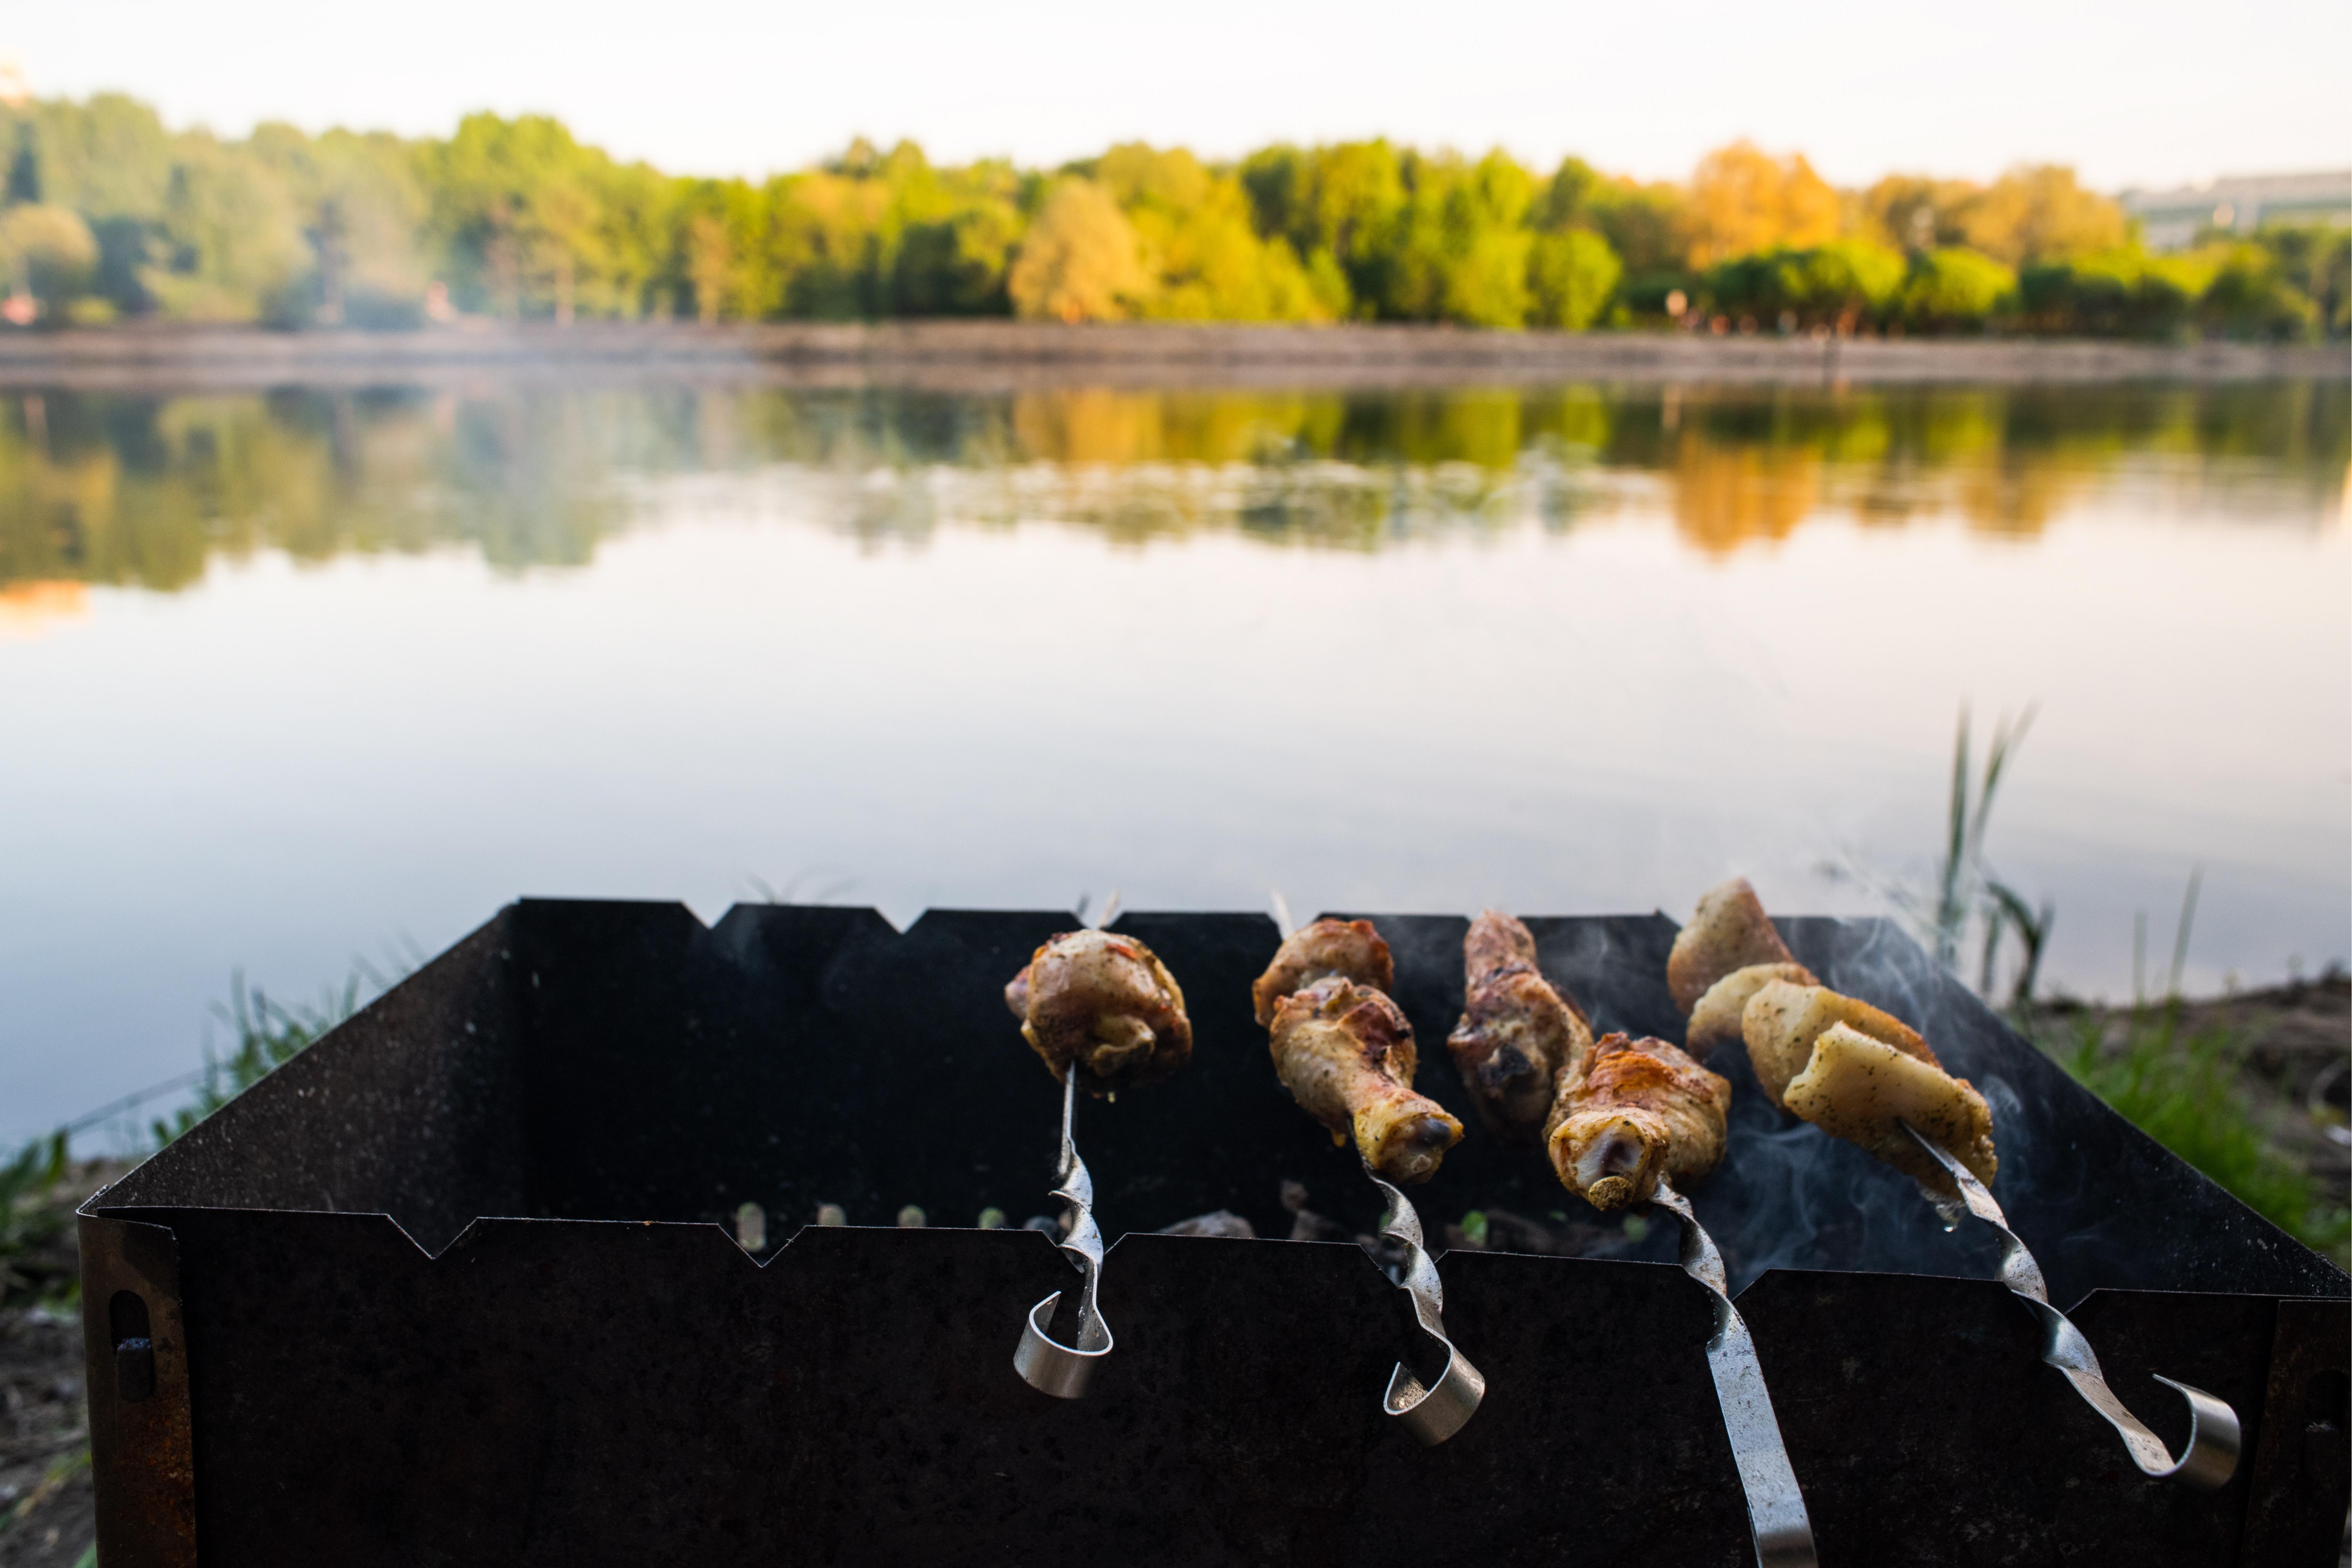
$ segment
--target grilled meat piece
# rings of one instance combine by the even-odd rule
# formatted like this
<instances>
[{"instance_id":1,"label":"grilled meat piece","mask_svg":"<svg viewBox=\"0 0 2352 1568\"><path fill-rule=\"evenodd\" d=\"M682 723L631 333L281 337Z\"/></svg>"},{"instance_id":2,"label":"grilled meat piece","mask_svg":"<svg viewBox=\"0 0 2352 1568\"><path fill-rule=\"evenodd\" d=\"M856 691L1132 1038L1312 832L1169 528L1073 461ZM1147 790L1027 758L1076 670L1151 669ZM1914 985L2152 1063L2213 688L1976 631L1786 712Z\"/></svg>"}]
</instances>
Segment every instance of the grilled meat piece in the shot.
<instances>
[{"instance_id":1,"label":"grilled meat piece","mask_svg":"<svg viewBox=\"0 0 2352 1568\"><path fill-rule=\"evenodd\" d=\"M1803 966L1792 962L1752 965L1733 971L1713 984L1701 997L1691 1011L1685 1047L1696 1058L1705 1061L1720 1045L1743 1040L1743 1019L1747 1002L1764 987L1777 980L1805 987L1816 984L1815 977Z\"/></svg>"},{"instance_id":2,"label":"grilled meat piece","mask_svg":"<svg viewBox=\"0 0 2352 1568\"><path fill-rule=\"evenodd\" d=\"M1967 1081L1952 1077L1932 1062L1901 1051L1842 1022L1827 1028L1814 1043L1805 1069L1787 1085L1787 1107L1830 1134L1853 1143L1939 1194L1957 1197L1957 1183L1902 1130L1906 1123L1948 1152L1988 1186L1999 1169L1989 1105Z\"/></svg>"},{"instance_id":3,"label":"grilled meat piece","mask_svg":"<svg viewBox=\"0 0 2352 1568\"><path fill-rule=\"evenodd\" d=\"M1193 1040L1182 994L1173 977L1144 944L1129 937L1092 929L1057 935L1037 949L1030 961L1005 988L1006 1004L1022 1021L1022 1033L1058 1081L1075 1067L1080 1087L1097 1096L1170 1075L1188 1061Z\"/></svg>"},{"instance_id":4,"label":"grilled meat piece","mask_svg":"<svg viewBox=\"0 0 2352 1568\"><path fill-rule=\"evenodd\" d=\"M1990 1186L1998 1169L1990 1108L1971 1084L1945 1071L1925 1040L1902 1021L1874 1007L1822 987L1777 982L1765 985L1750 998L1743 1014L1743 1034L1759 1084L1778 1105L1867 1150L1938 1193L1957 1197L1950 1176L1905 1135L1899 1123L1907 1121Z\"/></svg>"},{"instance_id":5,"label":"grilled meat piece","mask_svg":"<svg viewBox=\"0 0 2352 1568\"><path fill-rule=\"evenodd\" d=\"M1794 965L1796 960L1780 938L1748 882L1736 877L1703 894L1691 921L1679 931L1666 964L1669 990L1676 1006L1688 1018L1709 989L1738 970L1759 965Z\"/></svg>"},{"instance_id":6,"label":"grilled meat piece","mask_svg":"<svg viewBox=\"0 0 2352 1568\"><path fill-rule=\"evenodd\" d=\"M1393 963L1387 945L1370 922L1319 919L1292 934L1283 941L1270 965L1252 988L1256 1018L1261 1026L1271 1027L1280 1000L1327 977L1337 976L1385 994L1393 988Z\"/></svg>"},{"instance_id":7,"label":"grilled meat piece","mask_svg":"<svg viewBox=\"0 0 2352 1568\"><path fill-rule=\"evenodd\" d=\"M1496 1134L1532 1142L1539 1137L1555 1096L1560 1069L1581 1059L1593 1040L1588 1020L1574 1000L1548 982L1538 968L1533 936L1517 918L1488 909L1474 922L1465 939L1465 1009L1446 1044L1485 1124Z\"/></svg>"},{"instance_id":8,"label":"grilled meat piece","mask_svg":"<svg viewBox=\"0 0 2352 1568\"><path fill-rule=\"evenodd\" d=\"M1271 1023L1271 1051L1277 1076L1298 1103L1331 1132L1336 1144L1351 1134L1362 1158L1374 1172L1394 1182L1424 1181L1438 1169L1444 1152L1462 1137L1462 1124L1435 1103L1412 1090L1417 1053L1410 1023L1386 993L1332 974L1277 1001Z\"/></svg>"},{"instance_id":9,"label":"grilled meat piece","mask_svg":"<svg viewBox=\"0 0 2352 1568\"><path fill-rule=\"evenodd\" d=\"M1843 1023L1895 1051L1933 1066L1939 1065L1934 1052L1917 1033L1891 1015L1857 999L1811 983L1769 982L1757 989L1742 1011L1742 1033L1759 1084L1776 1107L1786 1109L1785 1092L1790 1082L1803 1071L1818 1038L1832 1025Z\"/></svg>"},{"instance_id":10,"label":"grilled meat piece","mask_svg":"<svg viewBox=\"0 0 2352 1568\"><path fill-rule=\"evenodd\" d=\"M1662 1175L1684 1184L1702 1178L1721 1161L1725 1146L1730 1084L1666 1041L1612 1033L1596 1041L1582 1058L1561 1070L1556 1101L1545 1129L1549 1156L1563 1185L1603 1211L1652 1198Z\"/></svg>"}]
</instances>

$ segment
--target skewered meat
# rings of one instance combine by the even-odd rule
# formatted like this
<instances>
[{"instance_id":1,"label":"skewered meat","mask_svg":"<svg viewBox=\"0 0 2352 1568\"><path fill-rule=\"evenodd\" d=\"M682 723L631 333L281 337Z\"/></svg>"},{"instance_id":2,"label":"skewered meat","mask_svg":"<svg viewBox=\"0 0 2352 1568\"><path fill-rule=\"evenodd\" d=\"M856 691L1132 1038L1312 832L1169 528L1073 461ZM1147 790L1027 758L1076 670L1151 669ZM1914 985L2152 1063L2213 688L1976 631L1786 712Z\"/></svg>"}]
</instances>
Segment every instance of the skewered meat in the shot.
<instances>
[{"instance_id":1,"label":"skewered meat","mask_svg":"<svg viewBox=\"0 0 2352 1568\"><path fill-rule=\"evenodd\" d=\"M1899 1051L1845 1024L1836 1022L1818 1036L1804 1071L1790 1082L1785 1095L1789 1108L1828 1133L1854 1143L1921 1183L1948 1196L1958 1196L1949 1174L1905 1134L1904 1123L1949 1152L1969 1171L1989 1186L1998 1171L1989 1105L1967 1081L1952 1078L1932 1062Z\"/></svg>"},{"instance_id":2,"label":"skewered meat","mask_svg":"<svg viewBox=\"0 0 2352 1568\"><path fill-rule=\"evenodd\" d=\"M1465 941L1465 1010L1446 1044L1487 1128L1500 1135L1534 1140L1539 1136L1556 1095L1559 1071L1582 1058L1593 1041L1588 1020L1573 999L1550 985L1538 968L1533 936L1517 918L1488 909L1475 921Z\"/></svg>"},{"instance_id":3,"label":"skewered meat","mask_svg":"<svg viewBox=\"0 0 2352 1568\"><path fill-rule=\"evenodd\" d=\"M1899 1123L1907 1121L1990 1186L1998 1169L1989 1106L1969 1082L1945 1072L1932 1050L1916 1031L1881 1009L1824 988L1775 982L1758 989L1743 1015L1743 1032L1759 1083L1775 1103L1858 1145L1939 1192L1954 1192L1949 1176L1905 1136Z\"/></svg>"},{"instance_id":4,"label":"skewered meat","mask_svg":"<svg viewBox=\"0 0 2352 1568\"><path fill-rule=\"evenodd\" d=\"M1097 1096L1170 1075L1186 1063L1192 1051L1192 1030L1181 989L1172 976L1145 945L1131 938L1090 929L1056 936L1037 949L1030 961L1006 988L1006 1003L1022 1021L1022 1034L1059 1081L1075 1066L1079 1086Z\"/></svg>"},{"instance_id":5,"label":"skewered meat","mask_svg":"<svg viewBox=\"0 0 2352 1568\"><path fill-rule=\"evenodd\" d=\"M1549 1158L1563 1185L1602 1211L1654 1197L1661 1176L1688 1183L1711 1172L1724 1155L1730 1084L1665 1040L1612 1033L1560 1071L1557 1098L1545 1130Z\"/></svg>"},{"instance_id":6,"label":"skewered meat","mask_svg":"<svg viewBox=\"0 0 2352 1568\"><path fill-rule=\"evenodd\" d=\"M1387 945L1370 922L1319 919L1290 935L1282 943L1267 969L1253 986L1255 1016L1260 1026L1271 1027L1280 1000L1327 977L1337 976L1385 994L1393 988L1393 963Z\"/></svg>"},{"instance_id":7,"label":"skewered meat","mask_svg":"<svg viewBox=\"0 0 2352 1568\"><path fill-rule=\"evenodd\" d=\"M1934 1066L1939 1065L1933 1051L1916 1032L1884 1010L1815 984L1776 982L1759 988L1742 1013L1742 1033L1759 1084L1777 1108L1788 1109L1784 1094L1790 1081L1803 1071L1819 1037L1832 1026L1842 1023L1895 1051Z\"/></svg>"},{"instance_id":8,"label":"skewered meat","mask_svg":"<svg viewBox=\"0 0 2352 1568\"><path fill-rule=\"evenodd\" d=\"M1371 1170L1395 1182L1424 1181L1439 1168L1444 1152L1462 1137L1462 1124L1439 1105L1411 1089L1418 1060L1410 1022L1384 992L1332 974L1276 1002L1271 1026L1271 1051L1277 1076L1297 1103L1342 1142L1351 1134L1358 1150Z\"/></svg>"},{"instance_id":9,"label":"skewered meat","mask_svg":"<svg viewBox=\"0 0 2352 1568\"><path fill-rule=\"evenodd\" d=\"M1816 984L1815 977L1801 965L1791 962L1751 965L1737 969L1711 985L1692 1009L1686 1034L1686 1050L1704 1061L1720 1046L1743 1040L1743 1019L1747 1002L1765 986L1778 980L1805 987Z\"/></svg>"},{"instance_id":10,"label":"skewered meat","mask_svg":"<svg viewBox=\"0 0 2352 1568\"><path fill-rule=\"evenodd\" d=\"M1703 894L1692 920L1677 935L1667 962L1668 988L1677 1007L1691 1019L1685 1041L1691 1052L1703 1059L1717 1046L1738 1036L1745 1002L1759 987L1775 979L1811 985L1814 977L1794 960L1747 880L1735 878Z\"/></svg>"}]
</instances>

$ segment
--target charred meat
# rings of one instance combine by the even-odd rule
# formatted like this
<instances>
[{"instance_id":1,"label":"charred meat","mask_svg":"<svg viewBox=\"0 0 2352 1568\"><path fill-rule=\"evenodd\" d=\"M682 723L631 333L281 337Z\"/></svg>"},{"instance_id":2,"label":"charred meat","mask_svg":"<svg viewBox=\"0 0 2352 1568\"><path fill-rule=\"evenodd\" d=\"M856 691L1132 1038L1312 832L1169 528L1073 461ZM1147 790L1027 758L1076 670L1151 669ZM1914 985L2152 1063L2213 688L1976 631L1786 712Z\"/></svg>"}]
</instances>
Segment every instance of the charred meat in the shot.
<instances>
[{"instance_id":1,"label":"charred meat","mask_svg":"<svg viewBox=\"0 0 2352 1568\"><path fill-rule=\"evenodd\" d=\"M1465 1009L1446 1044L1485 1124L1498 1135L1532 1142L1539 1138L1553 1104L1560 1070L1581 1059L1593 1041L1587 1019L1574 1000L1548 982L1537 967L1535 943L1526 926L1514 917L1489 909L1473 923L1465 943Z\"/></svg>"},{"instance_id":2,"label":"charred meat","mask_svg":"<svg viewBox=\"0 0 2352 1568\"><path fill-rule=\"evenodd\" d=\"M1449 1113L1411 1088L1416 1067L1416 1050L1410 1023L1386 993L1333 974L1276 1002L1271 1025L1271 1051L1277 1076L1297 1103L1342 1142L1350 1135L1370 1169L1395 1182L1420 1182L1436 1173L1444 1153L1462 1137L1463 1127Z\"/></svg>"},{"instance_id":3,"label":"charred meat","mask_svg":"<svg viewBox=\"0 0 2352 1568\"><path fill-rule=\"evenodd\" d=\"M1370 922L1319 919L1285 938L1268 968L1253 986L1255 1017L1261 1026L1271 1027L1280 1000L1328 977L1338 977L1384 994L1393 989L1394 969L1389 947Z\"/></svg>"},{"instance_id":4,"label":"charred meat","mask_svg":"<svg viewBox=\"0 0 2352 1568\"><path fill-rule=\"evenodd\" d=\"M1193 1040L1182 994L1174 977L1145 945L1129 937L1090 929L1055 936L1039 948L1005 990L1006 1003L1021 1022L1022 1034L1058 1081L1075 1069L1079 1087L1097 1096L1168 1076L1188 1061Z\"/></svg>"},{"instance_id":5,"label":"charred meat","mask_svg":"<svg viewBox=\"0 0 2352 1568\"><path fill-rule=\"evenodd\" d=\"M1667 1041L1613 1033L1602 1038L1560 1071L1557 1095L1544 1131L1549 1156L1562 1184L1601 1210L1651 1199L1662 1176L1672 1176L1679 1185L1696 1181L1713 1170L1724 1155L1730 1090L1728 1082Z\"/></svg>"}]
</instances>

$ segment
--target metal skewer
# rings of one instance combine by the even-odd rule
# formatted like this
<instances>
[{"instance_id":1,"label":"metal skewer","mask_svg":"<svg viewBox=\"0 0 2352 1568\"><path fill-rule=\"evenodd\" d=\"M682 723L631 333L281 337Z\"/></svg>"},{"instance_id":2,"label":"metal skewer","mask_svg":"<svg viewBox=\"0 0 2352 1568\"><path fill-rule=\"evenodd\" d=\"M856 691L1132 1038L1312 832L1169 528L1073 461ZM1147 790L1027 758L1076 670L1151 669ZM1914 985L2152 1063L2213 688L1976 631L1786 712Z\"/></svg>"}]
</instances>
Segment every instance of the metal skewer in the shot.
<instances>
[{"instance_id":1,"label":"metal skewer","mask_svg":"<svg viewBox=\"0 0 2352 1568\"><path fill-rule=\"evenodd\" d=\"M1423 1230L1416 1211L1397 1187L1377 1175L1367 1162L1364 1171L1384 1196L1387 1206L1379 1226L1383 1238L1402 1243L1407 1256L1397 1284L1408 1296L1419 1328L1443 1354L1441 1370L1426 1386L1403 1361L1397 1362L1383 1398L1383 1408L1426 1447L1442 1443L1459 1430L1477 1409L1486 1390L1485 1379L1446 1336L1442 1320L1443 1285L1434 1265L1424 1249Z\"/></svg>"},{"instance_id":2,"label":"metal skewer","mask_svg":"<svg viewBox=\"0 0 2352 1568\"><path fill-rule=\"evenodd\" d=\"M1104 1249L1101 1235L1092 1215L1093 1194L1090 1176L1074 1146L1073 1125L1076 1087L1075 1063L1064 1071L1065 1092L1055 1196L1066 1205L1066 1232L1056 1244L1082 1275L1075 1345L1055 1341L1050 1332L1063 1292L1056 1290L1030 1311L1013 1363L1023 1379L1042 1392L1059 1398L1077 1398L1085 1393L1093 1370L1113 1348L1113 1337L1097 1305Z\"/></svg>"},{"instance_id":3,"label":"metal skewer","mask_svg":"<svg viewBox=\"0 0 2352 1568\"><path fill-rule=\"evenodd\" d=\"M1922 1185L1921 1189L1949 1226L1957 1225L1961 1208L2000 1232L2003 1249L1997 1276L2032 1313L2043 1328L2042 1361L2061 1371L2081 1396L2118 1431L2138 1469L2154 1479L2179 1478L2202 1490L2224 1486L2235 1472L2242 1448L2242 1427L2233 1407L2215 1396L2158 1375L2156 1380L2181 1393L2191 1408L2189 1443L2176 1460L2161 1439L2130 1412L2108 1386L2089 1342L2064 1314L2050 1304L2044 1277L2028 1248L2007 1226L2005 1215L1984 1185L1944 1148L1905 1122L1904 1129L1947 1173L1959 1187L1958 1202Z\"/></svg>"},{"instance_id":4,"label":"metal skewer","mask_svg":"<svg viewBox=\"0 0 2352 1568\"><path fill-rule=\"evenodd\" d=\"M1417 1327L1444 1354L1436 1375L1426 1385L1402 1359L1396 1364L1381 1402L1385 1413L1397 1418L1423 1446L1436 1446L1458 1432L1478 1407L1486 1390L1485 1377L1455 1347L1443 1328L1443 1283L1426 1250L1419 1215L1399 1188L1376 1174L1367 1160L1364 1172L1382 1194L1386 1204L1379 1227L1381 1237L1402 1245L1406 1260L1395 1284L1408 1295ZM1281 937L1286 941L1297 929L1287 902L1278 888L1270 890L1271 911Z\"/></svg>"},{"instance_id":5,"label":"metal skewer","mask_svg":"<svg viewBox=\"0 0 2352 1568\"><path fill-rule=\"evenodd\" d=\"M1817 1558L1808 1513L1773 1409L1753 1338L1727 1294L1727 1276L1719 1250L1698 1221L1689 1201L1661 1176L1652 1201L1675 1215L1680 1226L1680 1263L1686 1273L1709 1291L1717 1327L1706 1346L1707 1360L1745 1498L1758 1564L1762 1568L1815 1568Z\"/></svg>"}]
</instances>

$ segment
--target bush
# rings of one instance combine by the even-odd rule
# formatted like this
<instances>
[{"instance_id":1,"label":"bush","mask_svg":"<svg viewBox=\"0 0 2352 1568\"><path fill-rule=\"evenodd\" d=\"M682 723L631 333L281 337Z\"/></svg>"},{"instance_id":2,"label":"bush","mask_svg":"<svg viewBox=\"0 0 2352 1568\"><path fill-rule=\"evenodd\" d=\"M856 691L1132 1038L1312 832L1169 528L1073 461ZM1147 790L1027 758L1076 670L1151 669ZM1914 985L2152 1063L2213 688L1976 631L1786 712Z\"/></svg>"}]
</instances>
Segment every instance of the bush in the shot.
<instances>
[{"instance_id":1,"label":"bush","mask_svg":"<svg viewBox=\"0 0 2352 1568\"><path fill-rule=\"evenodd\" d=\"M2275 260L2284 278L2314 304L2319 329L2335 337L2352 331L2352 230L2327 225L2265 225L2251 242Z\"/></svg>"},{"instance_id":2,"label":"bush","mask_svg":"<svg viewBox=\"0 0 2352 1568\"><path fill-rule=\"evenodd\" d=\"M1715 267L1707 275L1706 292L1720 311L1751 316L1763 322L1784 317L1800 326L1835 326L1843 330L1881 319L1905 282L1906 266L1900 254L1865 240L1843 240L1803 249L1784 249L1734 259Z\"/></svg>"},{"instance_id":3,"label":"bush","mask_svg":"<svg viewBox=\"0 0 2352 1568\"><path fill-rule=\"evenodd\" d=\"M2257 243L2231 245L2200 302L2198 314L2209 331L2270 340L2297 340L2314 336L2320 326L2320 312L2315 302L2288 278L2277 254Z\"/></svg>"},{"instance_id":4,"label":"bush","mask_svg":"<svg viewBox=\"0 0 2352 1568\"><path fill-rule=\"evenodd\" d=\"M1982 330L1991 318L2012 305L2018 286L2017 274L1996 260L1969 249L1955 247L1928 251L1915 258L1901 289L1895 312L1909 329L1931 333Z\"/></svg>"},{"instance_id":5,"label":"bush","mask_svg":"<svg viewBox=\"0 0 2352 1568\"><path fill-rule=\"evenodd\" d=\"M2194 324L2198 305L2217 268L2209 256L2156 256L2136 249L2120 249L2025 269L2019 277L2019 298L2026 323L2035 330L2070 335L2165 339L2183 337Z\"/></svg>"},{"instance_id":6,"label":"bush","mask_svg":"<svg viewBox=\"0 0 2352 1568\"><path fill-rule=\"evenodd\" d=\"M1602 237L1589 231L1579 229L1537 236L1528 259L1528 290L1531 301L1529 324L1574 331L1584 330L1601 316L1616 289L1623 269L1618 256Z\"/></svg>"},{"instance_id":7,"label":"bush","mask_svg":"<svg viewBox=\"0 0 2352 1568\"><path fill-rule=\"evenodd\" d=\"M97 241L80 215L63 206L21 204L0 211L0 289L29 294L53 312L65 301L86 292L94 282L100 256Z\"/></svg>"}]
</instances>

